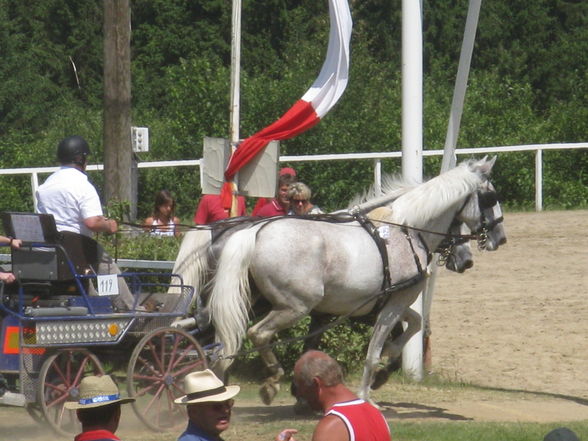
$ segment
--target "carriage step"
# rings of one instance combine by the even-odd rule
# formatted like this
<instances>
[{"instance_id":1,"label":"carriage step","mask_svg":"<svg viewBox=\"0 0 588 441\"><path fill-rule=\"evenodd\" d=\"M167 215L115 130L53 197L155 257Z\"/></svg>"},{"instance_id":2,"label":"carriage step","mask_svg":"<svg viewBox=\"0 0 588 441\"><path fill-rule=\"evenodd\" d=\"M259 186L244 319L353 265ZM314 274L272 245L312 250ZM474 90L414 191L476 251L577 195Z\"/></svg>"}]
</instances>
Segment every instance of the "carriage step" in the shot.
<instances>
[{"instance_id":1,"label":"carriage step","mask_svg":"<svg viewBox=\"0 0 588 441\"><path fill-rule=\"evenodd\" d=\"M0 398L0 405L11 406L26 407L26 399L24 394L10 392L6 391Z\"/></svg>"}]
</instances>

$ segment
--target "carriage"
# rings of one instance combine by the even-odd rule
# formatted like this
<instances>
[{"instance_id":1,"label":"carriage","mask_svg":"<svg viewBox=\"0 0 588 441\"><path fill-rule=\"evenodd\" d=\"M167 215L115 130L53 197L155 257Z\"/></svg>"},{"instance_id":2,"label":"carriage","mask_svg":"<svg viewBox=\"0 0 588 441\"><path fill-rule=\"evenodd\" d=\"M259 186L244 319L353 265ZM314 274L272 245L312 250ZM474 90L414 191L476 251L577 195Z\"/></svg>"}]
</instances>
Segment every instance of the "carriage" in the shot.
<instances>
[{"instance_id":1,"label":"carriage","mask_svg":"<svg viewBox=\"0 0 588 441\"><path fill-rule=\"evenodd\" d=\"M78 384L85 375L108 373L117 378L120 388L136 399L133 406L138 418L149 428L156 431L176 429L185 422L185 409L173 403L174 398L183 395L183 378L187 373L207 367L207 353L211 348L203 348L192 333L172 325L188 313L194 294L194 288L184 284L180 276L173 274L133 273L127 272L116 275L96 275L101 248L92 238L69 232L58 232L52 215L25 213L2 213L3 229L11 236L23 240L23 246L12 251L12 271L18 280L12 284L0 284L0 405L23 406L36 421L48 423L55 431L63 435L80 433L75 412L64 408L64 402L78 399ZM126 311L117 309L113 294L119 278L124 278L134 298L134 306Z\"/></svg>"}]
</instances>

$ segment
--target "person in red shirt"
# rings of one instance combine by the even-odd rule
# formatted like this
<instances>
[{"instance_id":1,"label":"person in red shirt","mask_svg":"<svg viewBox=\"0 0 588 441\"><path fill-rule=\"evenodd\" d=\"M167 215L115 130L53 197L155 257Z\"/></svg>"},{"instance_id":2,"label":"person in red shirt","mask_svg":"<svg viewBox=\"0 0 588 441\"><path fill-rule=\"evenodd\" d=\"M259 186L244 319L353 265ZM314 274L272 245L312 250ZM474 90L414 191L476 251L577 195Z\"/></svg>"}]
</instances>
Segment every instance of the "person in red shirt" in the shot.
<instances>
[{"instance_id":1,"label":"person in red shirt","mask_svg":"<svg viewBox=\"0 0 588 441\"><path fill-rule=\"evenodd\" d=\"M257 201L251 213L251 216L259 216L258 211L263 207L271 201L264 197L260 197ZM296 172L293 168L289 167L282 167L279 172L279 177L283 176L288 175L292 177L292 182L295 182L297 178Z\"/></svg>"},{"instance_id":2,"label":"person in red shirt","mask_svg":"<svg viewBox=\"0 0 588 441\"><path fill-rule=\"evenodd\" d=\"M120 398L120 393L117 386L109 375L104 375L100 376L88 376L82 379L79 385L79 400L64 403L65 408L71 410L76 410L77 417L82 425L82 432L75 437L75 441L120 441L120 439L114 434L118 428L121 415L121 404L135 402L135 398Z\"/></svg>"},{"instance_id":3,"label":"person in red shirt","mask_svg":"<svg viewBox=\"0 0 588 441\"><path fill-rule=\"evenodd\" d=\"M293 381L297 396L306 400L312 409L324 412L324 416L317 425L312 436L312 441L391 441L391 436L389 426L380 411L370 404L359 398L343 384L343 377L341 369L338 363L324 352L311 350L303 354L295 364ZM298 432L294 429L285 429L276 437L276 441L295 441L293 435Z\"/></svg>"},{"instance_id":4,"label":"person in red shirt","mask_svg":"<svg viewBox=\"0 0 588 441\"><path fill-rule=\"evenodd\" d=\"M207 194L202 196L199 203L193 218L195 224L203 225L218 221L229 217L229 209L225 209L222 205L221 196L213 194ZM237 197L238 211L238 216L246 216L246 206L245 199L242 195Z\"/></svg>"},{"instance_id":5,"label":"person in red shirt","mask_svg":"<svg viewBox=\"0 0 588 441\"><path fill-rule=\"evenodd\" d=\"M288 195L289 185L294 182L295 182L296 178L289 174L284 174L279 177L278 182L278 193L277 197L271 200L258 210L255 215L261 217L267 217L287 215L290 207L290 200Z\"/></svg>"}]
</instances>

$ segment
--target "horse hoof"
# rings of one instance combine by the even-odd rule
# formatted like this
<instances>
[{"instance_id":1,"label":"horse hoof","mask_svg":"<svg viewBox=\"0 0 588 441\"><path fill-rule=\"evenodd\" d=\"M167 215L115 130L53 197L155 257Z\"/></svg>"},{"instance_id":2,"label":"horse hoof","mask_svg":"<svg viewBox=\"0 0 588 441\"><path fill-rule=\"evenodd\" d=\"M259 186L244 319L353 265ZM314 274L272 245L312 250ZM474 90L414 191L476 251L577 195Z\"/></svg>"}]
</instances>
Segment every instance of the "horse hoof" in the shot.
<instances>
[{"instance_id":1,"label":"horse hoof","mask_svg":"<svg viewBox=\"0 0 588 441\"><path fill-rule=\"evenodd\" d=\"M307 401L299 397L293 406L293 410L295 415L300 415L298 416L307 415L314 415L315 411L311 409Z\"/></svg>"},{"instance_id":2,"label":"horse hoof","mask_svg":"<svg viewBox=\"0 0 588 441\"><path fill-rule=\"evenodd\" d=\"M262 402L266 405L270 405L277 394L279 390L279 384L265 384L260 388L259 392Z\"/></svg>"},{"instance_id":3,"label":"horse hoof","mask_svg":"<svg viewBox=\"0 0 588 441\"><path fill-rule=\"evenodd\" d=\"M389 372L385 369L380 369L375 373L373 381L371 385L371 389L374 390L378 389L386 383L389 377Z\"/></svg>"}]
</instances>

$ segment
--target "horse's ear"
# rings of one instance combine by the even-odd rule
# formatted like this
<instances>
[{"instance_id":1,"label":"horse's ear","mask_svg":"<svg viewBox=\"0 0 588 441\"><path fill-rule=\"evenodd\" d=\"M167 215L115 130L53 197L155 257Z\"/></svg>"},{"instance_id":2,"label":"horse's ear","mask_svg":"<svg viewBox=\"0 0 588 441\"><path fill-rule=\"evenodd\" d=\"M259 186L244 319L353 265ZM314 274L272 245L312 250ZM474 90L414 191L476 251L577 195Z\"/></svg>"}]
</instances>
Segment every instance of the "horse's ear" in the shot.
<instances>
[{"instance_id":1,"label":"horse's ear","mask_svg":"<svg viewBox=\"0 0 588 441\"><path fill-rule=\"evenodd\" d=\"M477 168L480 173L485 176L489 176L492 169L497 158L497 156L492 157L489 161L487 156L487 154L483 159L475 163L475 168Z\"/></svg>"}]
</instances>

